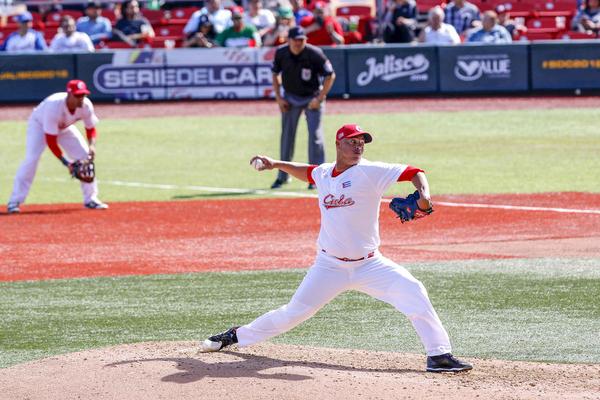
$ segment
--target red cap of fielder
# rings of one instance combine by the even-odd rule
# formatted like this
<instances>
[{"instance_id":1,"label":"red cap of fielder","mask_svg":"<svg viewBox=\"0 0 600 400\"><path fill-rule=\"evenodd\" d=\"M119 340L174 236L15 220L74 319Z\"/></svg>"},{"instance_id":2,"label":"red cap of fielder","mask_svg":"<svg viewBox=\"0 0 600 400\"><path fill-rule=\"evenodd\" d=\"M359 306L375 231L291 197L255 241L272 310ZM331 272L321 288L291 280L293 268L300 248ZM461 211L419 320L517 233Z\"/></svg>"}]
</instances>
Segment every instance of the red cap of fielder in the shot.
<instances>
[{"instance_id":1,"label":"red cap of fielder","mask_svg":"<svg viewBox=\"0 0 600 400\"><path fill-rule=\"evenodd\" d=\"M76 96L85 95L89 95L90 93L84 81L80 80L72 80L67 83L67 92L72 94Z\"/></svg>"},{"instance_id":2,"label":"red cap of fielder","mask_svg":"<svg viewBox=\"0 0 600 400\"><path fill-rule=\"evenodd\" d=\"M364 136L365 143L369 143L373 141L372 136L370 133L364 131L359 125L353 124L346 124L339 129L336 134L336 140L341 140L347 138L352 138L358 136Z\"/></svg>"}]
</instances>

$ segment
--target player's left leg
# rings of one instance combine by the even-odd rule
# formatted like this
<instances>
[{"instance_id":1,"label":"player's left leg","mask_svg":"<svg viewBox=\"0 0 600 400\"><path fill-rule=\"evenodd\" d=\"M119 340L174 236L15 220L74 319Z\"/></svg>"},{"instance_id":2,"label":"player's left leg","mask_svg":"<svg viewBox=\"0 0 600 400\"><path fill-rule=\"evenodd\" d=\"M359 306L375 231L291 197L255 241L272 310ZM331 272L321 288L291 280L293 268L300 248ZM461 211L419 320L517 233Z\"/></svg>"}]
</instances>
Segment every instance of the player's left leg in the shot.
<instances>
[{"instance_id":1,"label":"player's left leg","mask_svg":"<svg viewBox=\"0 0 600 400\"><path fill-rule=\"evenodd\" d=\"M371 296L390 304L407 316L413 325L422 342L428 355L438 355L451 352L451 345L448 335L430 301L425 287L404 268L382 256L369 259L357 274L355 283L359 291L363 291Z\"/></svg>"},{"instance_id":2,"label":"player's left leg","mask_svg":"<svg viewBox=\"0 0 600 400\"><path fill-rule=\"evenodd\" d=\"M83 160L89 158L89 146L77 128L73 124L59 133L58 138L58 143L66 152L70 159L75 160ZM105 209L109 206L98 199L98 189L97 180L95 179L90 183L82 182L80 183L84 201L84 207L92 209Z\"/></svg>"},{"instance_id":3,"label":"player's left leg","mask_svg":"<svg viewBox=\"0 0 600 400\"><path fill-rule=\"evenodd\" d=\"M425 348L428 357L427 362L427 370L432 372L457 371L469 370L473 367L469 364L460 361L451 355L451 345L448 335L430 301L426 290L422 283L415 278L404 268L381 255L367 261L358 271L354 283L358 290L366 293L393 306L408 317L422 342Z\"/></svg>"}]
</instances>

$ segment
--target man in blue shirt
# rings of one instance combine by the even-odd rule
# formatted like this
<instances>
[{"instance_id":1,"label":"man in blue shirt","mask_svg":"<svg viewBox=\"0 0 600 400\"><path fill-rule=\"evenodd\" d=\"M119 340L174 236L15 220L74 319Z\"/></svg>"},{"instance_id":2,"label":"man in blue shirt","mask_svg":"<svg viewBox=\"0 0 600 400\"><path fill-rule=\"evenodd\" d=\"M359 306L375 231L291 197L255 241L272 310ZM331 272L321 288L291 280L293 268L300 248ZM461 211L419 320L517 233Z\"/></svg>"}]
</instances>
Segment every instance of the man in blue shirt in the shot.
<instances>
[{"instance_id":1,"label":"man in blue shirt","mask_svg":"<svg viewBox=\"0 0 600 400\"><path fill-rule=\"evenodd\" d=\"M450 2L445 9L445 18L444 22L453 26L459 35L472 28L481 26L479 9L473 4L465 0L455 0Z\"/></svg>"},{"instance_id":2,"label":"man in blue shirt","mask_svg":"<svg viewBox=\"0 0 600 400\"><path fill-rule=\"evenodd\" d=\"M47 50L47 45L42 34L39 32L32 29L32 23L33 19L32 14L26 11L13 19L20 25L17 31L11 33L0 47L0 51L13 52L20 52L43 51Z\"/></svg>"},{"instance_id":3,"label":"man in blue shirt","mask_svg":"<svg viewBox=\"0 0 600 400\"><path fill-rule=\"evenodd\" d=\"M482 27L475 30L468 36L467 41L470 42L474 42L498 44L511 43L512 39L510 33L502 26L497 23L498 21L497 14L493 11L486 11L483 15Z\"/></svg>"},{"instance_id":4,"label":"man in blue shirt","mask_svg":"<svg viewBox=\"0 0 600 400\"><path fill-rule=\"evenodd\" d=\"M101 41L110 39L112 35L112 28L110 20L101 16L101 7L99 3L90 2L85 9L86 16L82 17L77 20L76 29L78 31L88 34L94 45L97 45Z\"/></svg>"}]
</instances>

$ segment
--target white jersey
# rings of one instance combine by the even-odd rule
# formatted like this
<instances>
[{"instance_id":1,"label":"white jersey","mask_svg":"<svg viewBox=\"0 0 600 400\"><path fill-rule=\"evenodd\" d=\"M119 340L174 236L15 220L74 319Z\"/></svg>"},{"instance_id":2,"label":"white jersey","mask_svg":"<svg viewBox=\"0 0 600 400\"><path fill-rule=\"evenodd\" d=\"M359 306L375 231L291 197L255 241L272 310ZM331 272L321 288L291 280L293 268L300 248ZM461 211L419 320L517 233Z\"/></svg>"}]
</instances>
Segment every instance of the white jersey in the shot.
<instances>
[{"instance_id":1,"label":"white jersey","mask_svg":"<svg viewBox=\"0 0 600 400\"><path fill-rule=\"evenodd\" d=\"M425 39L425 43L432 44L459 44L461 40L455 28L451 24L442 23L438 30L433 30L430 25L424 28Z\"/></svg>"},{"instance_id":2,"label":"white jersey","mask_svg":"<svg viewBox=\"0 0 600 400\"><path fill-rule=\"evenodd\" d=\"M50 45L51 51L58 52L63 52L86 51L91 52L95 51L95 49L90 38L86 33L74 31L68 38L63 32L57 34L53 39Z\"/></svg>"},{"instance_id":3,"label":"white jersey","mask_svg":"<svg viewBox=\"0 0 600 400\"><path fill-rule=\"evenodd\" d=\"M88 129L95 127L98 122L98 119L94 112L93 104L87 97L84 99L82 107L77 108L74 113L71 114L67 107L66 102L68 94L65 92L59 92L49 96L40 103L33 111L30 118L30 122L38 124L42 128L43 132L48 134L57 135L63 130L80 120L83 120L85 128Z\"/></svg>"},{"instance_id":4,"label":"white jersey","mask_svg":"<svg viewBox=\"0 0 600 400\"><path fill-rule=\"evenodd\" d=\"M318 193L321 216L321 227L317 243L319 247L319 251L324 250L328 254L336 257L356 259L363 257L378 249L380 244L379 223L380 200L387 188L397 180L408 166L403 164L389 164L381 162L371 162L362 158L360 163L348 169L339 175L332 177L335 163L325 163L315 168L312 173Z\"/></svg>"}]
</instances>

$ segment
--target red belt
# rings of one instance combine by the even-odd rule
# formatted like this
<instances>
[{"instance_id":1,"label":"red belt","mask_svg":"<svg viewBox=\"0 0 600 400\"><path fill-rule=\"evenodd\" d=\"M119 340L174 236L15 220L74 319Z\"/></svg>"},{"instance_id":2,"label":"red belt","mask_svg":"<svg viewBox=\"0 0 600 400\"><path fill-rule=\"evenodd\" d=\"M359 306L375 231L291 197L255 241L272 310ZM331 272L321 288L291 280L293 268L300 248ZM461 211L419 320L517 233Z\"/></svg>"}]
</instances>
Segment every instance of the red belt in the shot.
<instances>
[{"instance_id":1,"label":"red belt","mask_svg":"<svg viewBox=\"0 0 600 400\"><path fill-rule=\"evenodd\" d=\"M352 259L344 257L342 258L331 255L333 257L341 261L348 262L354 262L363 260L368 259L374 257L375 253L376 252L370 252L366 257L362 257L357 259ZM322 251L322 252L327 253L323 248Z\"/></svg>"}]
</instances>

